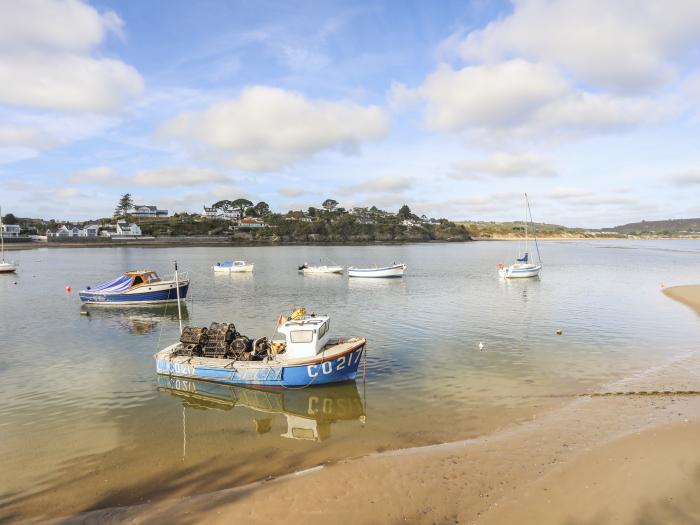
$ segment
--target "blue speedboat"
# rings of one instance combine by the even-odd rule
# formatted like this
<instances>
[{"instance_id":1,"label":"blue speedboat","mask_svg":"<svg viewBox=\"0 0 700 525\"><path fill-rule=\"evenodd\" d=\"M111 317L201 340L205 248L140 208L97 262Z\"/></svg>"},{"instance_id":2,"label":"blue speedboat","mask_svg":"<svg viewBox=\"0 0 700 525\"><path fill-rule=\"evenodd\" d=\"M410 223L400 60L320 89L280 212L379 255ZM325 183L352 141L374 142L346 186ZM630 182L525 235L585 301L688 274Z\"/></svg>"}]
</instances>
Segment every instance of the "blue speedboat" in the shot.
<instances>
[{"instance_id":1,"label":"blue speedboat","mask_svg":"<svg viewBox=\"0 0 700 525\"><path fill-rule=\"evenodd\" d=\"M146 270L128 272L115 279L80 291L79 296L81 301L88 304L113 305L137 305L159 303L171 301L177 301L178 297L182 300L186 297L190 282L186 275L178 277L177 281L173 279L161 279L155 271Z\"/></svg>"},{"instance_id":2,"label":"blue speedboat","mask_svg":"<svg viewBox=\"0 0 700 525\"><path fill-rule=\"evenodd\" d=\"M348 339L331 339L329 334L330 316L306 315L302 308L287 320L281 320L272 341L262 338L253 340L237 332L234 325L215 323L209 328L185 328L179 342L167 347L155 355L157 371L161 375L210 381L228 384L262 387L306 387L354 380L366 345L366 338L354 337Z\"/></svg>"}]
</instances>

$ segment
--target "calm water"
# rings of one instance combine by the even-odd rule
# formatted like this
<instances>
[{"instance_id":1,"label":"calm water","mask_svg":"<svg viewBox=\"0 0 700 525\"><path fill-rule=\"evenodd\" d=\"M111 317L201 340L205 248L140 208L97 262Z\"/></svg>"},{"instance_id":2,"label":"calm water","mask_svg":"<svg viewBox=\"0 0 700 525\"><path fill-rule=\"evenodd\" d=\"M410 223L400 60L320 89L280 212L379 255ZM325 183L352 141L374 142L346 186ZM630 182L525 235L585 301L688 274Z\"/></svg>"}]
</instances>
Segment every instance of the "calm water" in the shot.
<instances>
[{"instance_id":1,"label":"calm water","mask_svg":"<svg viewBox=\"0 0 700 525\"><path fill-rule=\"evenodd\" d=\"M699 322L691 311L660 294L660 286L699 281L700 242L683 241L541 243L545 267L540 280L505 282L497 278L495 263L512 259L516 244L499 242L361 247L332 247L43 249L11 253L21 265L18 276L0 276L0 519L69 513L227 487L327 461L379 450L439 442L484 434L567 401L567 396L591 391L606 384L672 360L697 348ZM233 321L241 332L251 336L271 335L278 313L299 304L330 315L335 336L363 335L369 339L366 382L338 387L271 393L158 379L152 354L178 337L176 308L92 309L90 317L80 316L77 291L131 269L147 267L169 274L175 258L193 280L185 314L191 324L207 325L212 321ZM407 262L409 271L403 280L349 280L344 276L299 276L296 265L323 257L343 265ZM255 261L255 275L214 275L210 268L214 261L233 258Z\"/></svg>"}]
</instances>

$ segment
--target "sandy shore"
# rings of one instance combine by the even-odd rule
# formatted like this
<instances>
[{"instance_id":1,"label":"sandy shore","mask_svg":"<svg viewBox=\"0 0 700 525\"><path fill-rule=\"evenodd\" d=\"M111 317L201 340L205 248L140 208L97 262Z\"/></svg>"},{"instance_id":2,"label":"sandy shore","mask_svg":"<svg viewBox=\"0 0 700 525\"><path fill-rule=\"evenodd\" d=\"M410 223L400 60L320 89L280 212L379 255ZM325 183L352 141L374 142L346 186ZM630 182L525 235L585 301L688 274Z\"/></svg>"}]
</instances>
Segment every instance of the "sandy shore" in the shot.
<instances>
[{"instance_id":1,"label":"sandy shore","mask_svg":"<svg viewBox=\"0 0 700 525\"><path fill-rule=\"evenodd\" d=\"M664 288L663 292L668 296L690 307L700 316L700 285L685 285L683 286L676 286Z\"/></svg>"},{"instance_id":2,"label":"sandy shore","mask_svg":"<svg viewBox=\"0 0 700 525\"><path fill-rule=\"evenodd\" d=\"M642 523L639 516L694 516L697 511L700 470L700 424L700 395L623 394L611 396L578 398L565 407L528 422L478 439L376 454L324 466L280 479L212 493L131 507L104 509L52 523L229 523L241 520L253 524L269 523L282 517L289 523ZM700 390L700 355L693 355L668 366L610 387L614 391L654 392L672 387L679 391ZM665 519L657 523L695 523ZM664 476L663 486L659 486L659 474Z\"/></svg>"}]
</instances>

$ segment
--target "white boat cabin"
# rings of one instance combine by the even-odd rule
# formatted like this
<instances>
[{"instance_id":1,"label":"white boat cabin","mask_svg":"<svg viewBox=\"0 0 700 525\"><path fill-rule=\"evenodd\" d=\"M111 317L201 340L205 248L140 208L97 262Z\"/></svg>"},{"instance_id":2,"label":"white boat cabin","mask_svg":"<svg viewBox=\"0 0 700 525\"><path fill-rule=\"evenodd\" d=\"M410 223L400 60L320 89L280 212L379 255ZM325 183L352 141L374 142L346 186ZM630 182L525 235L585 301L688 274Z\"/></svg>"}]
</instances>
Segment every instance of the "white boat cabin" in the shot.
<instances>
[{"instance_id":1,"label":"white boat cabin","mask_svg":"<svg viewBox=\"0 0 700 525\"><path fill-rule=\"evenodd\" d=\"M282 325L278 327L274 340L281 340L280 335L284 337L286 345L284 355L288 358L306 358L313 357L320 353L328 343L330 339L330 316L306 316L297 320L288 320Z\"/></svg>"}]
</instances>

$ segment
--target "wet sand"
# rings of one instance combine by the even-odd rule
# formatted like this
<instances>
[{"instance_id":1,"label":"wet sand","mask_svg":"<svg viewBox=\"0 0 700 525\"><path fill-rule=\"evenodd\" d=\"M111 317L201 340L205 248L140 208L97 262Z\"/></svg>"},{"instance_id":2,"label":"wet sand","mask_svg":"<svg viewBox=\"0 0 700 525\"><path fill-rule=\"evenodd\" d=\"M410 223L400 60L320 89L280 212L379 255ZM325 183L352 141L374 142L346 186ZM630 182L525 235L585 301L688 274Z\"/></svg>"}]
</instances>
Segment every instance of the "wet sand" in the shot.
<instances>
[{"instance_id":1,"label":"wet sand","mask_svg":"<svg viewBox=\"0 0 700 525\"><path fill-rule=\"evenodd\" d=\"M664 294L688 306L692 309L700 316L700 285L685 285L683 286L676 286L665 288L663 290Z\"/></svg>"},{"instance_id":2,"label":"wet sand","mask_svg":"<svg viewBox=\"0 0 700 525\"><path fill-rule=\"evenodd\" d=\"M105 509L53 523L229 523L240 520L256 524L268 523L283 516L290 523L492 523L537 522L551 487L571 487L552 493L552 504L548 504L547 523L591 523L607 522L599 518L614 509L623 517L643 515L649 505L664 512L694 512L698 476L693 473L700 468L700 450L693 446L700 441L700 395L653 395L625 394L599 397L581 397L561 409L488 436L470 440L376 454L328 465L279 479L204 495L132 507ZM700 356L690 356L668 367L613 387L616 393L620 388L652 392L673 385L680 391L700 390ZM659 484L658 472L671 480L652 493L649 487ZM625 491L619 492L621 478L633 476L636 484L627 483ZM594 486L597 492L610 494L606 499L597 497L589 487ZM576 494L584 489L592 492L586 500ZM534 521L518 519L530 511ZM576 506L570 507L571 500L582 506L580 517ZM619 506L614 494L627 499ZM674 504L680 499L684 501L682 508ZM626 523L615 519L607 523Z\"/></svg>"}]
</instances>

